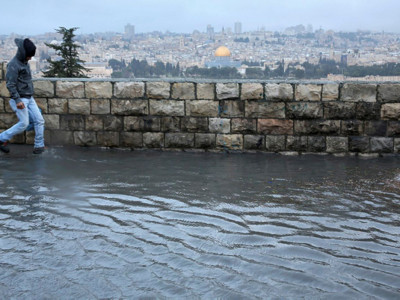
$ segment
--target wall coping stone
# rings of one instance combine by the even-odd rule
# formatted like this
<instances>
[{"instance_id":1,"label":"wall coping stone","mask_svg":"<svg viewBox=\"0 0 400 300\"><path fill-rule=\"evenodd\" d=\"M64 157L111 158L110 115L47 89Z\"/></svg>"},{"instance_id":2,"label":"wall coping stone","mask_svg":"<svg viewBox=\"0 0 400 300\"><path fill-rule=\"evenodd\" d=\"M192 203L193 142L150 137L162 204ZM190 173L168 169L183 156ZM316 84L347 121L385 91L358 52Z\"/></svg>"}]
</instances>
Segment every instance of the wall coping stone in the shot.
<instances>
[{"instance_id":1,"label":"wall coping stone","mask_svg":"<svg viewBox=\"0 0 400 300\"><path fill-rule=\"evenodd\" d=\"M158 82L181 83L250 83L273 83L277 84L281 83L296 84L315 84L319 85L332 84L345 84L347 83L364 85L362 84L374 84L378 85L387 84L396 84L400 83L400 81L366 81L346 80L340 81L318 80L288 80L270 79L266 80L248 79L211 79L189 78L34 78L33 81L69 81L92 82Z\"/></svg>"}]
</instances>

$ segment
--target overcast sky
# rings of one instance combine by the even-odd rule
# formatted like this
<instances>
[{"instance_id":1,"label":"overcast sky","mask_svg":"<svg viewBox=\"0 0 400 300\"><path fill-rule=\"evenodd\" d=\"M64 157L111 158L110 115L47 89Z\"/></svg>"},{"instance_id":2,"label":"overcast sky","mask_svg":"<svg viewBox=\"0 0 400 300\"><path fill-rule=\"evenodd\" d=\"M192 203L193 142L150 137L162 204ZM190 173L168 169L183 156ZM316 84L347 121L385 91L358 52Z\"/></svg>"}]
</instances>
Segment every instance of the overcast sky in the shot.
<instances>
[{"instance_id":1,"label":"overcast sky","mask_svg":"<svg viewBox=\"0 0 400 300\"><path fill-rule=\"evenodd\" d=\"M268 30L281 30L287 27L302 24L311 24L314 30L318 28L348 31L365 30L395 32L400 32L400 0L77 0L76 0L0 0L0 34L6 34L15 33L23 35L33 35L48 32L54 32L57 27L79 27L77 34L111 31L123 33L126 23L134 24L136 33L155 31L167 31L183 33L191 33L195 30L205 31L208 24L212 25L216 31L229 27L234 28L234 22L241 22L243 31L255 30L263 26Z\"/></svg>"}]
</instances>

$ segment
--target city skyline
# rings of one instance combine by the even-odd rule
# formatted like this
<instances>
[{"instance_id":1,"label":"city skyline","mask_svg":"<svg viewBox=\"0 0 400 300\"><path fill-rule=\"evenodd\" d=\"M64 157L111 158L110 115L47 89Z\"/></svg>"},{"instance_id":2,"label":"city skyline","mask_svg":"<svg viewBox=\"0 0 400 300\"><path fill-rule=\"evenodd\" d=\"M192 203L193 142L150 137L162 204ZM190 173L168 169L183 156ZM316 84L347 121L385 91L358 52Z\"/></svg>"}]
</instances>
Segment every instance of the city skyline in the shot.
<instances>
[{"instance_id":1,"label":"city skyline","mask_svg":"<svg viewBox=\"0 0 400 300\"><path fill-rule=\"evenodd\" d=\"M400 8L400 2L393 0L346 0L329 1L325 0L306 0L302 1L288 0L278 0L263 1L259 0L239 1L228 1L224 0L216 1L207 0L199 1L172 0L168 1L154 0L116 0L112 1L104 0L91 0L81 1L73 0L61 2L48 0L32 0L28 2L21 0L15 0L2 4L2 17L0 21L0 35L8 35L12 33L23 35L34 35L55 31L59 26L70 27L80 27L76 34L86 34L98 32L124 32L124 27L128 24L134 25L136 34L154 31L185 33L191 33L195 30L205 32L208 24L212 25L216 31L230 27L233 31L236 21L242 24L241 32L253 31L263 27L267 30L277 31L300 24L311 25L316 29L343 31L370 30L375 31L400 32L400 23L396 15Z\"/></svg>"}]
</instances>

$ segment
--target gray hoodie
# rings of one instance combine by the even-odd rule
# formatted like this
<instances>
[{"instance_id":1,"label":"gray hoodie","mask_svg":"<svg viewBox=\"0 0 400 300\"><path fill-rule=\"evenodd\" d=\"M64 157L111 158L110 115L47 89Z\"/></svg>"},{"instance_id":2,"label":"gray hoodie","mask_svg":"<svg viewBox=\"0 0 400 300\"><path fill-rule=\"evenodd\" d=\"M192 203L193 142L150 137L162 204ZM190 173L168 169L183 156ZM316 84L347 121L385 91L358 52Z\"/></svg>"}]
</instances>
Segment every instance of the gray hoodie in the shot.
<instances>
[{"instance_id":1,"label":"gray hoodie","mask_svg":"<svg viewBox=\"0 0 400 300\"><path fill-rule=\"evenodd\" d=\"M31 72L30 67L26 58L26 52L23 45L23 39L15 39L15 43L18 47L17 53L13 59L8 63L7 68L6 79L7 83L6 85L11 95L11 97L17 103L21 102L21 98L27 98L33 96L34 91L33 86Z\"/></svg>"}]
</instances>

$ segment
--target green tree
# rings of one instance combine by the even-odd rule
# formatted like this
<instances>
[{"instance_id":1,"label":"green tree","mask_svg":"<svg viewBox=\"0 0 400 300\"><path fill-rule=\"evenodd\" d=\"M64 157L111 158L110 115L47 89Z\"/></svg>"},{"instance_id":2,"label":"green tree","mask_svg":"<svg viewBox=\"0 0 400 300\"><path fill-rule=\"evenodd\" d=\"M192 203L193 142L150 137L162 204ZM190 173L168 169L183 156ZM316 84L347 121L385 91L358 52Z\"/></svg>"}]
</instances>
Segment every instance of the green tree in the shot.
<instances>
[{"instance_id":1,"label":"green tree","mask_svg":"<svg viewBox=\"0 0 400 300\"><path fill-rule=\"evenodd\" d=\"M265 75L263 70L259 68L247 68L246 71L246 78L253 79L261 79L265 78Z\"/></svg>"},{"instance_id":2,"label":"green tree","mask_svg":"<svg viewBox=\"0 0 400 300\"><path fill-rule=\"evenodd\" d=\"M88 69L83 66L84 61L79 59L78 53L77 49L81 47L74 43L73 39L75 36L74 31L79 28L76 27L70 28L61 27L55 31L63 35L63 41L60 45L44 43L49 47L55 50L57 55L61 57L61 59L53 61L50 59L46 59L50 65L49 70L44 72L44 77L59 77L66 78L77 77L81 78L88 77L84 75L84 71L88 71Z\"/></svg>"}]
</instances>

